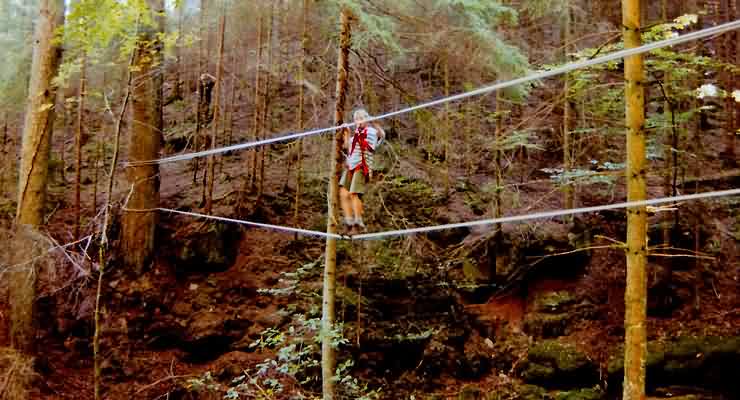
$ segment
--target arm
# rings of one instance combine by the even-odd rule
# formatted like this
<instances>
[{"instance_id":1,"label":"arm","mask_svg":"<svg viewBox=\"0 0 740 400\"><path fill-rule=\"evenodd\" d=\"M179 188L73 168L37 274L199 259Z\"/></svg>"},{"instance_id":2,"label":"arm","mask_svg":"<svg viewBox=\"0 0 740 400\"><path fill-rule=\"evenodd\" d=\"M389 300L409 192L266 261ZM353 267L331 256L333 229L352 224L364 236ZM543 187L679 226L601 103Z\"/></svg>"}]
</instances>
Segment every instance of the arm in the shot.
<instances>
[{"instance_id":1,"label":"arm","mask_svg":"<svg viewBox=\"0 0 740 400\"><path fill-rule=\"evenodd\" d=\"M375 123L373 123L374 128L375 127L378 132L378 144L382 143L385 139L386 138L386 134L384 130L379 124Z\"/></svg>"},{"instance_id":2,"label":"arm","mask_svg":"<svg viewBox=\"0 0 740 400\"><path fill-rule=\"evenodd\" d=\"M350 131L348 128L344 128L342 133L343 135L343 146L344 150L348 153L349 151L350 143L349 139Z\"/></svg>"}]
</instances>

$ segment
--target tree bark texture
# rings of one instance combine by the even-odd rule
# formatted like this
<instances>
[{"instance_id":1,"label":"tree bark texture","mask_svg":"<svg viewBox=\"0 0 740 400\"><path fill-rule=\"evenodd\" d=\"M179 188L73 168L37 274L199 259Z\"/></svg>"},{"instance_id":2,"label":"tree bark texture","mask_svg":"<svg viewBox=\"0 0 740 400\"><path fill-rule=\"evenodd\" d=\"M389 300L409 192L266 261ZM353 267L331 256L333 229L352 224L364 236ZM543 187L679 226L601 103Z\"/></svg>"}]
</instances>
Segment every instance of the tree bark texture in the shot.
<instances>
[{"instance_id":1,"label":"tree bark texture","mask_svg":"<svg viewBox=\"0 0 740 400\"><path fill-rule=\"evenodd\" d=\"M156 34L155 29L161 32L163 27L162 20L158 16L163 10L163 0L147 0L148 7L158 22L156 28L143 28L136 51L134 65L132 103L132 129L128 147L128 159L133 162L151 160L158 157L162 139L162 99L161 44L155 40ZM159 205L159 168L157 164L128 167L126 172L131 191L126 207L135 211L124 211L122 223L122 251L125 265L138 274L150 263L154 255L155 233L157 213L154 209Z\"/></svg>"},{"instance_id":2,"label":"tree bark texture","mask_svg":"<svg viewBox=\"0 0 740 400\"><path fill-rule=\"evenodd\" d=\"M336 362L335 350L332 344L332 332L334 331L335 313L336 269L337 260L336 256L337 240L331 237L326 240L325 266L323 283L322 320L321 332L322 344L322 387L324 400L333 400L335 396L334 373ZM349 62L349 53L351 42L350 10L343 9L340 16L340 44L338 53L335 107L334 121L336 126L343 124L348 84ZM327 233L333 234L337 232L339 195L339 181L342 170L343 161L342 157L343 133L339 131L335 133L328 198Z\"/></svg>"},{"instance_id":3,"label":"tree bark texture","mask_svg":"<svg viewBox=\"0 0 740 400\"><path fill-rule=\"evenodd\" d=\"M646 206L627 209L627 236L626 249L627 277L625 299L625 346L623 396L623 400L641 400L645 398L645 364L647 352L646 341L646 307L647 287L646 270L647 248L647 221ZM627 140L627 193L628 201L637 201L646 199L646 144L644 127L645 119L645 104L644 93L645 75L642 55L625 58L625 74L626 86L625 91ZM623 0L622 6L625 49L639 47L641 43L640 0Z\"/></svg>"},{"instance_id":4,"label":"tree bark texture","mask_svg":"<svg viewBox=\"0 0 740 400\"><path fill-rule=\"evenodd\" d=\"M52 80L57 74L61 58L62 49L53 41L55 30L64 23L64 0L41 0L40 5L40 16L35 31L34 49L29 86L29 95L22 136L21 161L19 173L18 204L16 219L19 224L38 226L43 223L51 139L55 114L56 91L52 84Z\"/></svg>"},{"instance_id":5,"label":"tree bark texture","mask_svg":"<svg viewBox=\"0 0 740 400\"><path fill-rule=\"evenodd\" d=\"M51 80L58 74L62 50L54 40L54 31L64 24L64 0L41 0L39 4L39 18L35 29L33 57L30 76L28 101L23 129L16 220L18 227L16 238L21 241L13 246L17 258L34 257L28 246L37 247L32 239L26 244L25 238L34 236L34 230L44 223L44 213L48 175L51 138L54 121L54 106L56 99L56 92ZM8 274L10 306L10 339L12 347L27 354L33 354L35 345L34 310L34 303L36 295L36 265L32 263L25 268L13 268Z\"/></svg>"}]
</instances>

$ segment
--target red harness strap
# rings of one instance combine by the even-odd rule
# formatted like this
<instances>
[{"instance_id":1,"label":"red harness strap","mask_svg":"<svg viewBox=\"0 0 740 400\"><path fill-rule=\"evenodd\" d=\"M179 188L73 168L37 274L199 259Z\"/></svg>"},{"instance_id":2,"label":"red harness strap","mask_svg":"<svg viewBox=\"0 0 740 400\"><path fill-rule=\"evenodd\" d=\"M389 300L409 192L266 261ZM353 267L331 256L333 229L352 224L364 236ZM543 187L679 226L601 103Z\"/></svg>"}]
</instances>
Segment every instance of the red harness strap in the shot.
<instances>
[{"instance_id":1,"label":"red harness strap","mask_svg":"<svg viewBox=\"0 0 740 400\"><path fill-rule=\"evenodd\" d=\"M361 158L361 163L351 171L353 172L358 169L361 169L364 175L367 177L369 176L370 170L365 157L366 152L373 152L373 149L370 145L367 140L367 127L361 128L358 127L353 136L350 154L354 153L357 144L361 145L360 146Z\"/></svg>"}]
</instances>

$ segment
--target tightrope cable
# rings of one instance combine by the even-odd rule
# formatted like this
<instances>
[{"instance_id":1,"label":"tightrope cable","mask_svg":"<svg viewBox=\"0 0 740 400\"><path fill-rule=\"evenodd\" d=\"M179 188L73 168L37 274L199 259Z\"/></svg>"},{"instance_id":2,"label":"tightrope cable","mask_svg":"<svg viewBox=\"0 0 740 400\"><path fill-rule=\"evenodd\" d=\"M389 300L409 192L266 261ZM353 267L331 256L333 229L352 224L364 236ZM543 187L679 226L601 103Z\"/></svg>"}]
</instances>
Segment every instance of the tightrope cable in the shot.
<instances>
[{"instance_id":1,"label":"tightrope cable","mask_svg":"<svg viewBox=\"0 0 740 400\"><path fill-rule=\"evenodd\" d=\"M352 235L331 234L324 232L242 220L163 208L158 208L151 210L180 214L195 217L234 223L266 229L281 231L325 238L333 238L341 240L374 240L397 236L402 236L446 230L524 221L538 219L549 218L602 211L628 208L720 197L740 195L740 188L727 190L707 192L643 200L569 209L565 209L489 219L398 230ZM135 212L139 210L128 210Z\"/></svg>"},{"instance_id":2,"label":"tightrope cable","mask_svg":"<svg viewBox=\"0 0 740 400\"><path fill-rule=\"evenodd\" d=\"M343 239L348 237L337 234L331 234L324 232L284 226L269 224L255 222L231 218L196 213L164 208L156 208L151 211L159 211L184 215L199 218L201 218L233 223L271 230L288 232L292 233L325 238L330 238ZM128 210L135 212L140 210Z\"/></svg>"},{"instance_id":3,"label":"tightrope cable","mask_svg":"<svg viewBox=\"0 0 740 400\"><path fill-rule=\"evenodd\" d=\"M596 58L569 63L563 66L544 71L537 72L524 77L518 78L450 96L368 118L367 122L380 120L443 104L489 93L499 90L567 73L575 70L600 64L647 52L661 48L680 44L734 30L740 28L740 19L724 24L633 48L621 50ZM308 137L355 126L355 122L349 122L341 125L311 130L299 133L285 134L276 137L195 152L171 156L154 160L129 162L124 165L130 167L154 164L160 164L187 160L239 150Z\"/></svg>"},{"instance_id":4,"label":"tightrope cable","mask_svg":"<svg viewBox=\"0 0 740 400\"><path fill-rule=\"evenodd\" d=\"M730 189L732 190L716 191L652 199L646 200L617 203L604 205L542 212L513 216L432 226L380 232L355 235L351 236L351 240L367 240L380 239L395 236L408 235L454 229L524 221L536 219L550 218L571 215L601 211L645 206L668 203L726 196L740 195L740 189Z\"/></svg>"}]
</instances>

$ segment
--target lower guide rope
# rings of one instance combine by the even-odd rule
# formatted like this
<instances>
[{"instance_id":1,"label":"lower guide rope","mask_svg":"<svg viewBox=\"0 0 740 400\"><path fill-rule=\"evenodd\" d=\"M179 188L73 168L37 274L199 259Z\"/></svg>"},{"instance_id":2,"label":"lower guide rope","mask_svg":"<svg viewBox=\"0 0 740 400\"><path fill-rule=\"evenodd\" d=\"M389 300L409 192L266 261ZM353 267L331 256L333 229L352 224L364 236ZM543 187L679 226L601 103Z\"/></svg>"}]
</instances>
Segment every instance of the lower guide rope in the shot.
<instances>
[{"instance_id":1,"label":"lower guide rope","mask_svg":"<svg viewBox=\"0 0 740 400\"><path fill-rule=\"evenodd\" d=\"M375 240L398 236L402 236L446 230L490 225L564 216L610 210L622 209L670 203L728 196L735 196L740 195L740 188L675 196L586 207L549 211L504 217L422 227L352 235L345 235L291 227L247 221L238 219L209 215L164 208L155 208L150 211L159 211L184 215L198 218L202 218L240 224L259 228L325 238L332 238L340 240ZM136 212L141 210L126 210Z\"/></svg>"}]
</instances>

